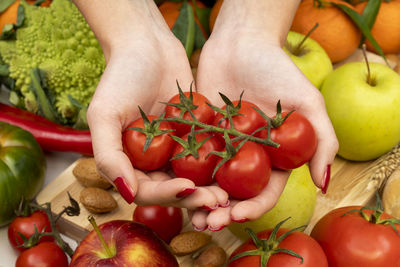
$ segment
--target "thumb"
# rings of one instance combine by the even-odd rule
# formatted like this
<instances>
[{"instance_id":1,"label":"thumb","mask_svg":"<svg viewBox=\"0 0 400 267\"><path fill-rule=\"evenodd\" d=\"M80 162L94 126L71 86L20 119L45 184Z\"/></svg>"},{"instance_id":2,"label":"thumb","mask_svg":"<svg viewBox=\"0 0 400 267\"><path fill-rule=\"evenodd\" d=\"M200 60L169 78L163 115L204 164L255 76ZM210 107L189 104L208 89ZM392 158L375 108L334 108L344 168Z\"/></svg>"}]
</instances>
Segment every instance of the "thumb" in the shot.
<instances>
[{"instance_id":1,"label":"thumb","mask_svg":"<svg viewBox=\"0 0 400 267\"><path fill-rule=\"evenodd\" d=\"M99 114L103 114L103 112L97 112L97 108L90 105L88 113L88 122L91 133L95 162L100 174L114 184L124 199L130 204L134 201L138 186L136 175L129 159L123 151L122 144L122 126L118 118L113 118L113 115L106 116L99 116Z\"/></svg>"}]
</instances>

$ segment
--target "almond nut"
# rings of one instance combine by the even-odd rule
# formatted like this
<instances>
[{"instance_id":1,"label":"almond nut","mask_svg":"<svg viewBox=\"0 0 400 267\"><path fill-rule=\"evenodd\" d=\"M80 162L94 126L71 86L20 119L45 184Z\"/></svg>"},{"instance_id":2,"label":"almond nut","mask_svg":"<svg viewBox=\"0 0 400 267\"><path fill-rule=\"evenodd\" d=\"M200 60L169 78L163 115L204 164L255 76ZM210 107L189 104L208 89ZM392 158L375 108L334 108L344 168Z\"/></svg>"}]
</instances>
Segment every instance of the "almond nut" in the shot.
<instances>
[{"instance_id":1,"label":"almond nut","mask_svg":"<svg viewBox=\"0 0 400 267\"><path fill-rule=\"evenodd\" d=\"M103 189L94 187L89 187L82 190L80 194L80 201L89 212L97 214L100 213L106 213L111 211L117 208L117 202L109 192Z\"/></svg>"},{"instance_id":2,"label":"almond nut","mask_svg":"<svg viewBox=\"0 0 400 267\"><path fill-rule=\"evenodd\" d=\"M205 246L211 242L211 236L207 234L200 232L192 231L188 231L190 232L185 232L178 235L173 238L170 243L170 248L171 246L172 252L176 255L181 256L190 254Z\"/></svg>"},{"instance_id":3,"label":"almond nut","mask_svg":"<svg viewBox=\"0 0 400 267\"><path fill-rule=\"evenodd\" d=\"M194 267L222 267L224 264L226 260L226 253L224 249L218 246L214 245L213 246L206 248L194 262Z\"/></svg>"},{"instance_id":4,"label":"almond nut","mask_svg":"<svg viewBox=\"0 0 400 267\"><path fill-rule=\"evenodd\" d=\"M73 174L76 178L83 186L88 187L96 187L104 189L108 189L112 185L105 178L101 177L97 171L96 165L93 157L89 157L91 158L83 158L79 159L72 171Z\"/></svg>"}]
</instances>

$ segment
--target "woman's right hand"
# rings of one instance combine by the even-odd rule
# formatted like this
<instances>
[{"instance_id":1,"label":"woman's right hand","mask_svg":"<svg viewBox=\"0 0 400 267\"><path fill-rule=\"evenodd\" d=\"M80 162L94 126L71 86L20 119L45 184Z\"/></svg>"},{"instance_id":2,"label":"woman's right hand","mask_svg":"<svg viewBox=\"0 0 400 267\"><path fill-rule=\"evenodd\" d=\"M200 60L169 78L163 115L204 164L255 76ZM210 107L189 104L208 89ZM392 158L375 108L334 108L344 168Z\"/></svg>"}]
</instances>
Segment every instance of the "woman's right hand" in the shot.
<instances>
[{"instance_id":1,"label":"woman's right hand","mask_svg":"<svg viewBox=\"0 0 400 267\"><path fill-rule=\"evenodd\" d=\"M123 151L122 142L122 133L129 123L140 117L138 105L149 115L160 115L165 106L159 102L166 102L177 93L176 83L177 79L183 89L189 88L193 78L188 60L184 48L171 32L153 1L149 0L135 1L119 1L118 4L103 0L90 1L76 0L75 3L81 10L99 40L105 54L107 65L89 107L87 116L92 138L95 161L99 172L116 186L124 198L130 203L134 201L141 205L148 205L152 204L169 205L194 209L202 206L215 207L226 204L228 197L224 191L216 187L197 188L191 180L180 178L174 179L163 173L158 172L146 174L133 168L131 162Z\"/></svg>"}]
</instances>

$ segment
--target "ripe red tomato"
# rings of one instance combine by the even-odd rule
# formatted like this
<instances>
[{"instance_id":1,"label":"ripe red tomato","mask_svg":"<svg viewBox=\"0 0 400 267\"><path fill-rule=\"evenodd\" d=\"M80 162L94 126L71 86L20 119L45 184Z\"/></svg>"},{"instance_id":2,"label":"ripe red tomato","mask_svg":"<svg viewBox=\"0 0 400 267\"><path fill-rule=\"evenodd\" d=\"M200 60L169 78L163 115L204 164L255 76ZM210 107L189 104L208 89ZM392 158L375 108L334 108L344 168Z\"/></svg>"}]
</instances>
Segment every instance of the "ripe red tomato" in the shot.
<instances>
[{"instance_id":1,"label":"ripe red tomato","mask_svg":"<svg viewBox=\"0 0 400 267\"><path fill-rule=\"evenodd\" d=\"M277 253L270 256L266 267L291 267L295 266L310 267L328 267L328 263L325 255L321 247L314 239L302 232L294 231L286 237L278 244L274 244L277 248L293 250L303 258L302 264L300 258L284 253ZM227 266L232 267L259 267L261 257L257 255L255 256L246 256L233 261ZM257 250L257 248L253 241L250 239L239 247L232 253L231 258L240 253L246 251ZM266 231L262 231L256 235L261 239L267 240L270 236L272 230L268 230ZM279 237L289 230L283 228L278 230L277 237Z\"/></svg>"},{"instance_id":2,"label":"ripe red tomato","mask_svg":"<svg viewBox=\"0 0 400 267\"><path fill-rule=\"evenodd\" d=\"M36 211L26 217L19 216L14 219L8 227L8 238L10 245L20 251L27 250L18 246L24 242L18 233L20 233L28 239L34 234L35 230L35 226L39 233L43 231L46 232L50 232L52 231L51 227L50 222L46 213L42 211ZM48 241L52 241L55 239L50 236L44 236L40 238L40 242Z\"/></svg>"},{"instance_id":3,"label":"ripe red tomato","mask_svg":"<svg viewBox=\"0 0 400 267\"><path fill-rule=\"evenodd\" d=\"M68 267L68 258L64 252L56 243L52 242L43 242L29 249L22 252L18 257L16 263L15 267L35 267L39 266L44 267Z\"/></svg>"},{"instance_id":4,"label":"ripe red tomato","mask_svg":"<svg viewBox=\"0 0 400 267\"><path fill-rule=\"evenodd\" d=\"M192 92L192 104L188 104L193 106L192 112L197 119L199 121L206 124L211 124L214 118L214 110L205 103L210 103L206 97L201 94L196 92ZM170 122L171 126L176 129L175 134L178 136L182 136L185 134L190 132L192 126L184 124L175 122ZM165 117L180 117L181 109L173 106L167 105L165 109ZM171 103L181 103L179 93L171 98L168 102ZM182 117L187 120L192 120L192 116L186 110ZM184 92L184 94L188 99L191 92Z\"/></svg>"},{"instance_id":5,"label":"ripe red tomato","mask_svg":"<svg viewBox=\"0 0 400 267\"><path fill-rule=\"evenodd\" d=\"M259 194L267 184L268 184L271 172L271 167L270 160L262 145L253 142L247 141L231 159L223 164L217 171L215 175L218 185L228 193L232 197L238 199L247 199L255 196Z\"/></svg>"},{"instance_id":6,"label":"ripe red tomato","mask_svg":"<svg viewBox=\"0 0 400 267\"><path fill-rule=\"evenodd\" d=\"M138 169L147 171L151 170L155 170L161 167L168 162L175 143L172 138L169 137L167 133L154 137L150 145L144 154L143 151L146 139L146 135L140 132L134 130L130 130L131 127L144 128L144 123L143 118L139 118L128 125L122 135L123 148L125 153L127 154L133 166ZM162 130L172 130L172 128L168 122L161 122L159 129ZM149 115L148 118L150 122L157 117ZM168 133L173 135L173 132Z\"/></svg>"},{"instance_id":7,"label":"ripe red tomato","mask_svg":"<svg viewBox=\"0 0 400 267\"><path fill-rule=\"evenodd\" d=\"M183 216L181 208L172 207L168 207L156 205L152 205L150 206L137 206L134 211L133 216L133 220L141 223L147 226L157 233L157 235L167 243L171 242L171 239L180 233L182 229L183 223Z\"/></svg>"},{"instance_id":8,"label":"ripe red tomato","mask_svg":"<svg viewBox=\"0 0 400 267\"><path fill-rule=\"evenodd\" d=\"M235 129L243 133L248 134L252 134L256 130L266 125L267 124L263 117L252 107L259 108L254 104L247 101L241 100L241 108L237 110L238 114L239 113L243 115L236 115L232 117L232 119ZM213 125L223 128L227 129L231 127L228 119L223 120L223 116L221 113L217 113L214 120ZM239 101L232 101L233 105L236 107ZM226 110L226 104L222 109Z\"/></svg>"},{"instance_id":9,"label":"ripe red tomato","mask_svg":"<svg viewBox=\"0 0 400 267\"><path fill-rule=\"evenodd\" d=\"M358 206L351 206L349 207L344 207L333 210L320 219L311 232L311 236L319 242L325 253L331 267L369 266L368 267L400 266L400 237L390 225L386 224L376 224L365 219L357 212L345 213L351 210L362 208ZM394 218L384 212L379 219ZM363 210L369 217L374 212L370 210ZM396 225L397 230L400 231L400 227Z\"/></svg>"},{"instance_id":10,"label":"ripe red tomato","mask_svg":"<svg viewBox=\"0 0 400 267\"><path fill-rule=\"evenodd\" d=\"M184 157L172 160L171 163L173 170L177 177L187 178L191 180L198 186L209 185L214 182L212 175L217 162L219 158L215 155L206 156L213 151L219 151L223 150L223 145L218 138L208 133L200 133L195 136L197 142L200 142L207 138L209 138L201 147L197 149L198 157L197 159L191 154ZM177 143L172 153L172 157L184 151L184 147ZM187 141L189 133L182 137L182 139Z\"/></svg>"},{"instance_id":11,"label":"ripe red tomato","mask_svg":"<svg viewBox=\"0 0 400 267\"><path fill-rule=\"evenodd\" d=\"M297 112L292 112L280 126L276 128L272 128L270 132L272 140L280 144L279 148L265 145L264 147L271 158L271 163L273 167L286 170L298 168L311 159L314 154L317 147L317 138L313 127L307 118ZM262 138L266 138L268 134L266 130L261 130L259 136ZM287 112L282 113L282 117L286 116Z\"/></svg>"}]
</instances>

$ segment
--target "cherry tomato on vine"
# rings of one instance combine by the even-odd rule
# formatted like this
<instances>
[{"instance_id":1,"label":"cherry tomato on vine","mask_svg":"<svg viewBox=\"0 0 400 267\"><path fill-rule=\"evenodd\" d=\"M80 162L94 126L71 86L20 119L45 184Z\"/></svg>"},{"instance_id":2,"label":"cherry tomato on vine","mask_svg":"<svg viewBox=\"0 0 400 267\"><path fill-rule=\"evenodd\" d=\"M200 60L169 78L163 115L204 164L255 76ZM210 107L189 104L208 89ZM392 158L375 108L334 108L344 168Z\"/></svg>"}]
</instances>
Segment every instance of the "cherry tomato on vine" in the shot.
<instances>
[{"instance_id":1,"label":"cherry tomato on vine","mask_svg":"<svg viewBox=\"0 0 400 267\"><path fill-rule=\"evenodd\" d=\"M185 92L183 93L186 98L187 104L191 109L193 114L196 118L199 121L206 124L211 124L214 118L214 110L205 103L210 103L208 99L203 95L199 93L195 92ZM183 106L180 108L169 105L167 105L165 109L165 117L180 117L182 111L184 111L183 118L187 120L192 120L192 116L190 114ZM171 126L176 129L175 134L178 136L182 136L187 133L191 131L191 126L186 124L175 122L170 122ZM170 99L168 103L182 104L181 101L181 95L177 94ZM192 94L192 99L190 102L190 94Z\"/></svg>"},{"instance_id":2,"label":"cherry tomato on vine","mask_svg":"<svg viewBox=\"0 0 400 267\"><path fill-rule=\"evenodd\" d=\"M237 101L232 101L233 106L231 106L231 110L236 109L232 117L232 121L236 130L246 134L251 134L257 129L267 125L265 120L254 108L254 107L258 109L256 105L252 103L247 101L241 100L241 105L239 109L237 106L240 100L235 100ZM216 113L213 125L228 129L231 127L229 120L226 117L224 120L224 115L220 113ZM225 105L222 109L226 111L228 105Z\"/></svg>"},{"instance_id":3,"label":"cherry tomato on vine","mask_svg":"<svg viewBox=\"0 0 400 267\"><path fill-rule=\"evenodd\" d=\"M150 145L145 152L143 152L146 140L146 135L138 131L129 129L129 128L134 127L143 129L145 124L143 118L139 118L128 125L122 135L123 148L125 153L126 153L134 167L146 171L159 169L167 163L169 159L175 143L172 138L167 135L170 134L175 134L172 132L164 133L154 137ZM162 130L173 130L168 122L163 121L159 125L157 131ZM157 117L151 115L147 117L150 122Z\"/></svg>"},{"instance_id":4,"label":"cherry tomato on vine","mask_svg":"<svg viewBox=\"0 0 400 267\"><path fill-rule=\"evenodd\" d=\"M68 258L64 252L56 243L52 242L43 242L29 249L22 252L18 257L16 263L15 267L35 267L39 266L44 267L68 267Z\"/></svg>"},{"instance_id":5,"label":"cherry tomato on vine","mask_svg":"<svg viewBox=\"0 0 400 267\"><path fill-rule=\"evenodd\" d=\"M302 257L303 261L299 258L293 255L286 253L271 253L266 264L267 267L291 267L295 266L310 267L328 267L328 263L325 255L321 247L314 239L302 232L296 231L286 236L280 243L272 245L272 249L275 245L277 249L287 249L296 253ZM264 265L260 265L261 257L260 255L252 255L239 258L229 263L228 267L240 267L244 266L249 267L258 267ZM253 251L258 249L252 239L250 239L235 250L231 255L230 259L240 253L247 251ZM266 240L270 237L272 230L266 230L257 234L258 238ZM278 230L277 235L278 238L290 230L282 228ZM261 252L263 250L257 250Z\"/></svg>"},{"instance_id":6,"label":"cherry tomato on vine","mask_svg":"<svg viewBox=\"0 0 400 267\"><path fill-rule=\"evenodd\" d=\"M272 140L280 144L281 145L277 148L265 145L264 147L270 156L272 166L276 168L288 170L298 168L311 159L315 152L317 147L317 138L313 127L307 118L297 112L292 112L281 125L276 128L271 128L270 134ZM258 136L265 139L268 135L267 130L261 130ZM282 113L282 117L286 117L287 112Z\"/></svg>"},{"instance_id":7,"label":"cherry tomato on vine","mask_svg":"<svg viewBox=\"0 0 400 267\"><path fill-rule=\"evenodd\" d=\"M231 159L226 162L216 171L215 176L218 185L228 193L232 197L238 199L247 199L255 196L259 194L267 184L268 184L271 172L271 166L269 157L262 145L253 142L247 141Z\"/></svg>"},{"instance_id":8,"label":"cherry tomato on vine","mask_svg":"<svg viewBox=\"0 0 400 267\"><path fill-rule=\"evenodd\" d=\"M51 227L50 222L46 213L38 210L29 215L25 217L21 216L16 217L10 224L8 227L8 238L10 245L20 251L26 250L25 248L17 247L25 242L18 233L20 233L28 239L35 233L35 226L39 233L43 231L46 232L50 232L52 231ZM55 239L50 236L44 236L40 238L40 242L48 241L52 241Z\"/></svg>"},{"instance_id":9,"label":"cherry tomato on vine","mask_svg":"<svg viewBox=\"0 0 400 267\"><path fill-rule=\"evenodd\" d=\"M209 185L214 182L212 175L215 167L219 158L215 155L207 155L213 151L219 151L223 150L223 145L218 138L208 133L200 133L195 135L196 140L196 144L193 144L191 149L196 150L192 153L197 153L197 159L193 154L189 154L183 157L172 160L171 163L172 168L177 177L187 178L193 181L198 186ZM177 143L171 155L175 156L182 152L186 149L181 145ZM183 140L188 141L189 134L187 134L182 137ZM205 139L209 139L199 147L195 147Z\"/></svg>"},{"instance_id":10,"label":"cherry tomato on vine","mask_svg":"<svg viewBox=\"0 0 400 267\"><path fill-rule=\"evenodd\" d=\"M164 240L168 244L171 240L171 239L180 233L182 229L183 223L183 218L182 209L175 207L169 207L157 205L153 205L149 206L136 206L133 215L133 220L141 223L147 226L157 233L160 238Z\"/></svg>"},{"instance_id":11,"label":"cherry tomato on vine","mask_svg":"<svg viewBox=\"0 0 400 267\"><path fill-rule=\"evenodd\" d=\"M387 223L382 220L394 218L388 214L384 213L378 218L372 218L373 210L363 210L368 218L363 218L359 212L354 210L359 210L363 207L357 206L351 206L349 207L344 207L333 210L320 219L311 232L311 236L319 242L326 254L331 267L367 266L372 267L400 266L400 235ZM398 222L392 225L400 231L399 219Z\"/></svg>"}]
</instances>

